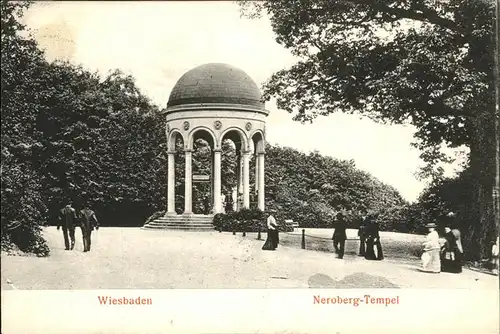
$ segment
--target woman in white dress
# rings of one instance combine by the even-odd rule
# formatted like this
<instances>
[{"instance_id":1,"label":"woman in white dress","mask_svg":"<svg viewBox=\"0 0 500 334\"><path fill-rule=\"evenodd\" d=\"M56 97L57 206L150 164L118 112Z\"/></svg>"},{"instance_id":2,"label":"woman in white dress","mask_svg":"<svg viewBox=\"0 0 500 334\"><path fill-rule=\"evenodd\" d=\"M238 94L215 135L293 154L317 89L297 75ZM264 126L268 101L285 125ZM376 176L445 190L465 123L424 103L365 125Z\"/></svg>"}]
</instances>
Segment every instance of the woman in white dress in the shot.
<instances>
[{"instance_id":1,"label":"woman in white dress","mask_svg":"<svg viewBox=\"0 0 500 334\"><path fill-rule=\"evenodd\" d=\"M425 226L429 229L429 234L427 235L426 240L423 245L422 263L422 271L426 272L435 273L440 273L441 269L440 252L440 247L439 236L436 230L437 226L435 223L430 223Z\"/></svg>"},{"instance_id":2,"label":"woman in white dress","mask_svg":"<svg viewBox=\"0 0 500 334\"><path fill-rule=\"evenodd\" d=\"M496 239L496 243L492 246L492 270L494 274L498 275L499 273L499 253L500 248L499 245L500 241L498 236Z\"/></svg>"}]
</instances>

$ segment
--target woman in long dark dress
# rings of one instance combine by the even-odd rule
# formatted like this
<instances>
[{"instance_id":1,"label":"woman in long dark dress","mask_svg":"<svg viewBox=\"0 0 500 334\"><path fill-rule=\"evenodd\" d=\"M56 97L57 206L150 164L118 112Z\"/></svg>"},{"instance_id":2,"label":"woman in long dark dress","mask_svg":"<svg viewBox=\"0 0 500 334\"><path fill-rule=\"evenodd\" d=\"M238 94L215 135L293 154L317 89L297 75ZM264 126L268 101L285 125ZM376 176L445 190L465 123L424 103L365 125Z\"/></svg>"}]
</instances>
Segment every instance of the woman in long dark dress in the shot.
<instances>
[{"instance_id":1,"label":"woman in long dark dress","mask_svg":"<svg viewBox=\"0 0 500 334\"><path fill-rule=\"evenodd\" d=\"M367 217L362 217L358 231L358 235L360 242L359 252L358 256L365 256L366 240L366 233L365 231L366 227Z\"/></svg>"},{"instance_id":2,"label":"woman in long dark dress","mask_svg":"<svg viewBox=\"0 0 500 334\"><path fill-rule=\"evenodd\" d=\"M445 229L445 243L442 248L441 255L441 271L445 272L454 273L462 273L462 262L461 264L462 251L459 246L457 239L451 228L447 226Z\"/></svg>"},{"instance_id":3,"label":"woman in long dark dress","mask_svg":"<svg viewBox=\"0 0 500 334\"><path fill-rule=\"evenodd\" d=\"M371 215L367 217L364 231L365 235L365 242L366 246L364 255L366 260L374 260L376 256L375 255L374 249L373 224L373 218Z\"/></svg>"},{"instance_id":4,"label":"woman in long dark dress","mask_svg":"<svg viewBox=\"0 0 500 334\"><path fill-rule=\"evenodd\" d=\"M369 217L367 225L365 229L366 237L366 242L365 259L370 260L383 260L384 256L383 255L382 247L380 241L379 228L378 224L373 217Z\"/></svg>"}]
</instances>

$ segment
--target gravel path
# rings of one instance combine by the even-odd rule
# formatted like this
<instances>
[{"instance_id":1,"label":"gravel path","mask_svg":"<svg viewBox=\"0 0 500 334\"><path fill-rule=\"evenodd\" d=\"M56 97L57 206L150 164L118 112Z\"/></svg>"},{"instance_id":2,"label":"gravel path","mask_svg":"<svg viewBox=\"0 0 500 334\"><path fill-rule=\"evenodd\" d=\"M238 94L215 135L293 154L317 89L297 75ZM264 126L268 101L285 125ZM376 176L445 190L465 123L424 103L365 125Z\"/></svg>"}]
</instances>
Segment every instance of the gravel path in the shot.
<instances>
[{"instance_id":1,"label":"gravel path","mask_svg":"<svg viewBox=\"0 0 500 334\"><path fill-rule=\"evenodd\" d=\"M461 274L427 274L418 271L419 261L404 261L388 258L383 261L367 261L354 255L346 255L343 260L336 259L332 253L319 252L281 245L277 251L261 251L262 241L256 240L255 235L243 236L214 232L150 231L137 228L102 228L93 234L92 252L82 253L81 233L78 229L75 251L64 251L62 233L51 226L44 232L51 248L51 256L47 258L2 255L2 289L158 289L181 288L374 288L451 288L474 289L498 289L498 277L466 270Z\"/></svg>"}]
</instances>

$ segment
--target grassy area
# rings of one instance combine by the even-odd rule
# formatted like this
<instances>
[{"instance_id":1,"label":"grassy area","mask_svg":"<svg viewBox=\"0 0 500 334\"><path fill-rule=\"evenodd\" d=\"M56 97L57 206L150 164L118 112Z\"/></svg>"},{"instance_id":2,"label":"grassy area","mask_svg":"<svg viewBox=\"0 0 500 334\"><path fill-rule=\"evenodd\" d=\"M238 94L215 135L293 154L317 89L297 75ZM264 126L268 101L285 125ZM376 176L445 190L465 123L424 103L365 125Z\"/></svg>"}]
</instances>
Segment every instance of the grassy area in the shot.
<instances>
[{"instance_id":1,"label":"grassy area","mask_svg":"<svg viewBox=\"0 0 500 334\"><path fill-rule=\"evenodd\" d=\"M420 260L422 250L422 246L425 236L391 232L380 232L382 246L385 258L399 260L411 260L416 261ZM307 250L331 253L334 252L333 243L331 239L333 233L333 229L318 229L311 228L305 229L305 249ZM298 228L293 232L288 233L280 232L280 245L300 249L302 246L302 229ZM357 235L357 230L349 229L347 232L348 239L345 245L345 256L357 256L359 249L359 241ZM257 233L249 233L248 236L256 237ZM265 233L260 236L264 239L268 236Z\"/></svg>"}]
</instances>

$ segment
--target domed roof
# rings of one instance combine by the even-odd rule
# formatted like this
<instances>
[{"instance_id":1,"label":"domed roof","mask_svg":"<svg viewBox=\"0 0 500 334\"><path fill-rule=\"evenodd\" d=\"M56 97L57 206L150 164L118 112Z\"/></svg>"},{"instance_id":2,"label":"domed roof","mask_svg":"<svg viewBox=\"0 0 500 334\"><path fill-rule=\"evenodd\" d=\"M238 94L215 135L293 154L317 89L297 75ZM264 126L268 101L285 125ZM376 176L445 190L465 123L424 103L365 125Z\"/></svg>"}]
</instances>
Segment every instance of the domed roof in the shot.
<instances>
[{"instance_id":1,"label":"domed roof","mask_svg":"<svg viewBox=\"0 0 500 334\"><path fill-rule=\"evenodd\" d=\"M188 71L178 80L171 93L166 108L188 104L230 104L247 105L253 108L264 109L264 103L261 101L262 95L257 85L245 72L240 69L227 64L217 63L211 63L196 67Z\"/></svg>"}]
</instances>

